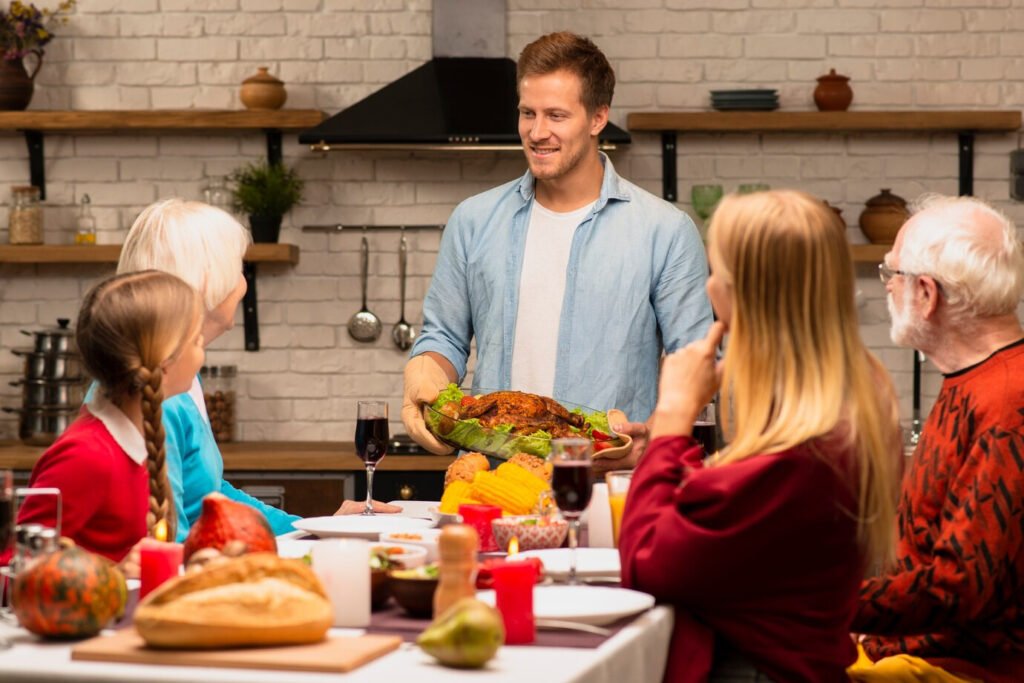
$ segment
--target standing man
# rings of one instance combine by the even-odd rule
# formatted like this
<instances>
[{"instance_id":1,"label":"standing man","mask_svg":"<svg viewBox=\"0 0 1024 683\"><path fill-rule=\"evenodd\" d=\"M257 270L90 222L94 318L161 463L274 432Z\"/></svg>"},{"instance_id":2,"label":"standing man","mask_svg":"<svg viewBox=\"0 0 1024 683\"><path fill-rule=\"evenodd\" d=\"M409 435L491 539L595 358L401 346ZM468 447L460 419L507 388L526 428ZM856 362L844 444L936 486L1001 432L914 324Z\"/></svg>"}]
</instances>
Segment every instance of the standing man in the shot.
<instances>
[{"instance_id":1,"label":"standing man","mask_svg":"<svg viewBox=\"0 0 1024 683\"><path fill-rule=\"evenodd\" d=\"M908 669L934 666L967 680L1020 681L1024 668L1024 333L1017 312L1024 284L1024 253L1012 222L982 202L971 198L930 197L900 231L879 272L888 292L893 341L923 351L944 375L941 391L928 417L904 483L898 513L899 539L896 566L863 583L853 630L870 635L862 643L874 666L859 663L849 671L856 681L954 680L950 678L904 678Z\"/></svg>"},{"instance_id":2,"label":"standing man","mask_svg":"<svg viewBox=\"0 0 1024 683\"><path fill-rule=\"evenodd\" d=\"M524 48L518 61L519 131L529 169L521 178L465 200L454 211L445 230L432 282L424 303L424 325L405 370L405 391L402 415L407 430L417 441L436 454L452 451L426 431L421 410L449 383L463 380L474 336L477 356L472 391L514 388L600 409L619 408L634 420L646 420L654 408L661 350L672 351L704 336L713 319L704 288L708 270L703 246L693 222L676 208L618 176L607 156L598 151L598 136L606 125L616 78L606 58L591 40L566 32L545 35ZM621 430L638 438L647 433L644 424L630 423Z\"/></svg>"}]
</instances>

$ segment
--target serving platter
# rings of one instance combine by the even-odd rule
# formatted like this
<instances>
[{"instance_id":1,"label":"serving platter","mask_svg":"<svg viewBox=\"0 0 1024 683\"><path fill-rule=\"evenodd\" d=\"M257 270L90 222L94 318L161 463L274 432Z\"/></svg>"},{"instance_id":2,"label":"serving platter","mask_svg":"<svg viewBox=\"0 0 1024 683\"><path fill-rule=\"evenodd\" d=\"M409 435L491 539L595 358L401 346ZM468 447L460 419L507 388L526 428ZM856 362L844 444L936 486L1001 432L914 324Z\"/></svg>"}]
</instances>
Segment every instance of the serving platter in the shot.
<instances>
[{"instance_id":1,"label":"serving platter","mask_svg":"<svg viewBox=\"0 0 1024 683\"><path fill-rule=\"evenodd\" d=\"M381 533L413 530L428 528L434 524L431 520L392 515L377 514L372 516L351 515L315 517L298 520L293 524L296 528L322 538L360 538L368 540L378 540Z\"/></svg>"},{"instance_id":2,"label":"serving platter","mask_svg":"<svg viewBox=\"0 0 1024 683\"><path fill-rule=\"evenodd\" d=\"M555 585L534 587L533 596L533 609L535 620L565 621L600 626L612 623L624 617L645 611L653 607L655 603L653 596L629 589L608 587ZM493 590L477 591L477 598L489 605L495 605L495 595Z\"/></svg>"}]
</instances>

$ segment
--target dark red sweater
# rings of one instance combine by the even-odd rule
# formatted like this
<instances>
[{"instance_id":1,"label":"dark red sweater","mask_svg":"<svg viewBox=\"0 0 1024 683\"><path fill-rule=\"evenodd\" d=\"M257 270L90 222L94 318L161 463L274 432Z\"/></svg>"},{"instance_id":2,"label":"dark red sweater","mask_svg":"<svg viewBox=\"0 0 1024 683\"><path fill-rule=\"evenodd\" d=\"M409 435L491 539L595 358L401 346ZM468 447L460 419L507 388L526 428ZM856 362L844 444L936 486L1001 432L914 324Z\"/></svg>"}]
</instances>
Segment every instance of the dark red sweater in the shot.
<instances>
[{"instance_id":1,"label":"dark red sweater","mask_svg":"<svg viewBox=\"0 0 1024 683\"><path fill-rule=\"evenodd\" d=\"M899 511L900 537L896 567L887 574L864 582L854 626L856 631L875 635L864 640L865 649L873 659L904 653L920 656L950 671L990 682L1024 680L1024 340L1000 350L979 364L946 376L923 430L910 470L904 478Z\"/></svg>"},{"instance_id":2,"label":"dark red sweater","mask_svg":"<svg viewBox=\"0 0 1024 683\"><path fill-rule=\"evenodd\" d=\"M755 456L733 464L704 469L701 446L689 437L665 437L654 440L634 473L623 518L620 546L623 584L652 594L660 601L674 605L676 616L665 679L672 683L703 682L711 670L716 639L731 646L771 679L788 683L846 681L845 668L855 660L855 648L848 631L865 565L856 538L854 479L848 472L851 453L825 451L832 464L806 446L776 454Z\"/></svg>"},{"instance_id":3,"label":"dark red sweater","mask_svg":"<svg viewBox=\"0 0 1024 683\"><path fill-rule=\"evenodd\" d=\"M62 491L63 510L62 535L70 537L80 546L117 562L146 534L149 486L146 467L133 461L115 441L101 421L83 408L80 415L57 440L47 449L34 466L29 485L35 487L56 487ZM56 509L54 498L49 496L29 496L22 505L18 517L18 523L40 523L51 527L55 525ZM5 564L9 557L2 557L0 563Z\"/></svg>"}]
</instances>

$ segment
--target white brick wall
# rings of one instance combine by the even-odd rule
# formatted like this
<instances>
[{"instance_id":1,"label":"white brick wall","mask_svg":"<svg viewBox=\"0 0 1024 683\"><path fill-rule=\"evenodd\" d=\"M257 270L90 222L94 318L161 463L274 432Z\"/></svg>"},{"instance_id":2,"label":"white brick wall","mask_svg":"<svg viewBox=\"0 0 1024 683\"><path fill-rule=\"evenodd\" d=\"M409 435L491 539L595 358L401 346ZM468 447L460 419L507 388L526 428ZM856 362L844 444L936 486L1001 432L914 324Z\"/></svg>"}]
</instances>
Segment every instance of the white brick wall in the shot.
<instances>
[{"instance_id":1,"label":"white brick wall","mask_svg":"<svg viewBox=\"0 0 1024 683\"><path fill-rule=\"evenodd\" d=\"M786 109L811 109L815 77L833 68L853 77L854 108L1020 108L1024 99L1024 0L508 0L509 56L543 32L568 28L591 36L607 53L619 75L612 120L623 126L629 110L708 107L708 89L737 87L776 87ZM284 155L307 180L307 200L287 218L283 238L303 249L298 266L261 266L259 284L262 352L244 353L241 323L210 348L207 362L238 364L242 438L350 439L358 397L388 397L397 429L404 355L391 345L389 330L398 317L397 232L370 232L370 305L385 321L381 341L364 346L349 339L344 324L359 306L357 234L326 235L300 232L301 224L442 223L459 199L522 173L523 161L510 154L309 153L287 135ZM125 108L236 107L239 82L264 64L288 83L288 107L316 107L333 114L430 58L430 1L418 0L84 0L48 50L31 108ZM855 223L864 201L885 186L908 199L925 190L956 192L957 156L955 135L820 135L689 135L680 137L680 207L687 210L690 185L718 181L730 189L751 180L807 189L843 209L852 243L865 241ZM174 194L198 198L204 181L266 153L260 135L219 135L50 135L46 137L47 242L70 242L75 204L84 191L91 195L102 242L117 243L146 202ZM22 373L21 361L7 351L29 341L17 331L75 314L82 293L109 270L99 266L7 266L0 267L0 404L16 404L20 397L6 382ZM890 344L883 290L870 264L858 268L864 336L895 376L908 415L911 353ZM1024 210L1008 199L1007 153L1018 146L1017 135L981 135L976 144L976 193L1024 221ZM613 156L619 170L650 191L661 193L659 136L637 133L633 146ZM436 231L412 232L408 316L417 326L440 236ZM0 185L22 184L28 180L26 145L19 137L0 136ZM927 408L941 380L930 367L924 383ZM1 419L0 438L13 437L17 423ZM0 212L0 241L6 241L6 215Z\"/></svg>"}]
</instances>

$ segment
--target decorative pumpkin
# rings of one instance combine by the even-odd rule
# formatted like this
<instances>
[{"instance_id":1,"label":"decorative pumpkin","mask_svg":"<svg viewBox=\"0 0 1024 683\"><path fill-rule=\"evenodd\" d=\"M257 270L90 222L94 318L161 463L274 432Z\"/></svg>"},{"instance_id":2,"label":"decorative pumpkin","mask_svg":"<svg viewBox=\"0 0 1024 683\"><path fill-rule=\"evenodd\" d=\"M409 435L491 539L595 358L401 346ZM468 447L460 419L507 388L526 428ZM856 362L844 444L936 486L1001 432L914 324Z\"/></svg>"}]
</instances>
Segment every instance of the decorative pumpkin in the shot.
<instances>
[{"instance_id":1,"label":"decorative pumpkin","mask_svg":"<svg viewBox=\"0 0 1024 683\"><path fill-rule=\"evenodd\" d=\"M251 506L231 500L219 493L211 493L203 499L202 510L199 518L191 528L184 544L183 555L186 564L195 551L207 548L222 550L229 542L238 541L243 543L245 552L277 552L276 540L273 531L263 514Z\"/></svg>"},{"instance_id":2,"label":"decorative pumpkin","mask_svg":"<svg viewBox=\"0 0 1024 683\"><path fill-rule=\"evenodd\" d=\"M13 611L21 625L32 633L52 638L80 638L94 636L114 618L123 614L127 600L126 580L119 568L108 559L72 545L32 560L15 578L12 593Z\"/></svg>"}]
</instances>

